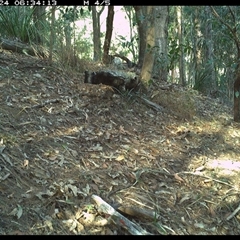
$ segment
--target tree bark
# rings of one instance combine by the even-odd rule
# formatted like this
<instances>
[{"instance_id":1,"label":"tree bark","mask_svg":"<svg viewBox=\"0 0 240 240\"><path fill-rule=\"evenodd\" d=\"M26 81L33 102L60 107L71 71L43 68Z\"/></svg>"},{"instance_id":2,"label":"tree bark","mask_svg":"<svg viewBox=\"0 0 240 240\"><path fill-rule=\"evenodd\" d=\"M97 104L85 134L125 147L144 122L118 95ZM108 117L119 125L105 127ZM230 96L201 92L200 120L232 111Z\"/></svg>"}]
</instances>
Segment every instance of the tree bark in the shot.
<instances>
[{"instance_id":1,"label":"tree bark","mask_svg":"<svg viewBox=\"0 0 240 240\"><path fill-rule=\"evenodd\" d=\"M72 39L71 35L72 37L72 30L70 24L72 23L68 20L65 20L64 25L65 43L66 41L66 53L69 54L69 58L71 54L70 54L72 49L72 45L71 43Z\"/></svg>"},{"instance_id":2,"label":"tree bark","mask_svg":"<svg viewBox=\"0 0 240 240\"><path fill-rule=\"evenodd\" d=\"M50 39L49 54L49 58L50 62L52 62L53 50L54 46L55 32L55 16L56 6L52 6L51 13L51 26Z\"/></svg>"},{"instance_id":3,"label":"tree bark","mask_svg":"<svg viewBox=\"0 0 240 240\"><path fill-rule=\"evenodd\" d=\"M234 121L239 122L240 122L240 74L238 73L235 79L234 86L234 110L233 108L234 112ZM240 70L240 69L238 70L239 72Z\"/></svg>"},{"instance_id":4,"label":"tree bark","mask_svg":"<svg viewBox=\"0 0 240 240\"><path fill-rule=\"evenodd\" d=\"M167 45L168 29L168 19L169 11L168 6L156 6L155 5L153 14L154 18L155 38L155 42L156 52L155 56L153 74L155 78L161 81L167 81L168 73L168 53L167 49L168 49Z\"/></svg>"},{"instance_id":5,"label":"tree bark","mask_svg":"<svg viewBox=\"0 0 240 240\"><path fill-rule=\"evenodd\" d=\"M145 52L146 50L146 36L148 19L147 12L147 6L133 6L135 10L137 26L138 26L138 43L139 47L138 58L138 62L137 64L140 69L141 69L143 64Z\"/></svg>"},{"instance_id":6,"label":"tree bark","mask_svg":"<svg viewBox=\"0 0 240 240\"><path fill-rule=\"evenodd\" d=\"M133 18L135 10L134 10L132 6L124 6L125 12L128 18L130 30L130 38L131 44L129 45L129 49L133 56L133 62L136 62L137 60L135 51L135 47L133 41L134 37L133 28Z\"/></svg>"},{"instance_id":7,"label":"tree bark","mask_svg":"<svg viewBox=\"0 0 240 240\"><path fill-rule=\"evenodd\" d=\"M154 19L155 21L153 14L154 16L154 7L152 6L147 6L147 15L149 16L148 23L149 23L147 31L146 40L146 52L145 52L143 64L140 75L140 79L143 85L147 88L152 75L153 68L155 56L155 52L154 48L155 44L155 34Z\"/></svg>"},{"instance_id":8,"label":"tree bark","mask_svg":"<svg viewBox=\"0 0 240 240\"><path fill-rule=\"evenodd\" d=\"M36 44L43 44L43 27L46 21L46 16L45 14L46 6L35 6L33 12L33 19L35 26L38 30L37 35L35 40L36 42Z\"/></svg>"},{"instance_id":9,"label":"tree bark","mask_svg":"<svg viewBox=\"0 0 240 240\"><path fill-rule=\"evenodd\" d=\"M97 61L101 59L101 50L100 27L100 16L104 9L104 5L98 13L97 8L96 6L92 6L92 11L93 29L93 41L94 51L94 55L93 57L94 61Z\"/></svg>"},{"instance_id":10,"label":"tree bark","mask_svg":"<svg viewBox=\"0 0 240 240\"><path fill-rule=\"evenodd\" d=\"M202 88L202 92L208 95L217 91L217 84L215 75L214 62L214 58L213 53L214 49L212 37L213 33L212 26L212 21L209 19L208 18L205 22L205 31L203 31L204 35L205 43L205 52L204 56L205 68L207 72L208 77L204 79ZM211 11L209 7L210 6L205 6L205 10L204 8L205 14L207 16L211 16Z\"/></svg>"},{"instance_id":11,"label":"tree bark","mask_svg":"<svg viewBox=\"0 0 240 240\"><path fill-rule=\"evenodd\" d=\"M184 43L184 26L182 6L178 6L177 9L177 14L178 30L179 44L180 50L179 67L180 83L182 86L186 86L185 66L184 49L183 47Z\"/></svg>"},{"instance_id":12,"label":"tree bark","mask_svg":"<svg viewBox=\"0 0 240 240\"><path fill-rule=\"evenodd\" d=\"M103 60L102 60L104 64L109 64L111 61L109 54L110 45L111 41L113 26L114 10L114 6L108 6L108 14L106 24L106 32L104 44L103 51Z\"/></svg>"},{"instance_id":13,"label":"tree bark","mask_svg":"<svg viewBox=\"0 0 240 240\"><path fill-rule=\"evenodd\" d=\"M194 78L195 80L194 85L194 89L202 92L202 82L200 77L202 57L202 53L199 42L201 38L202 33L201 32L199 16L200 7L196 6L195 11L193 14L193 20L195 27L194 29L193 27L193 36L194 48L193 52L194 56Z\"/></svg>"}]
</instances>

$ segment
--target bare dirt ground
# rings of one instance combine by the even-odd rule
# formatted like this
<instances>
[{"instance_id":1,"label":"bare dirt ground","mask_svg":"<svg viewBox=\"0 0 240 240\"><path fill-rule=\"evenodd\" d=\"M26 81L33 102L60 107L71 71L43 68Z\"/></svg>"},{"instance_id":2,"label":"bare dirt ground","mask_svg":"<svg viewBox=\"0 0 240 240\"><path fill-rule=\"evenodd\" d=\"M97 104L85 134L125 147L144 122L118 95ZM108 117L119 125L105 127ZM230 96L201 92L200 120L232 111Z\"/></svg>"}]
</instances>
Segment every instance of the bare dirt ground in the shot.
<instances>
[{"instance_id":1,"label":"bare dirt ground","mask_svg":"<svg viewBox=\"0 0 240 240\"><path fill-rule=\"evenodd\" d=\"M174 85L159 85L154 87L145 98L164 107L162 111L151 106L138 97L130 93L114 94L108 86L83 84L83 74L63 70L59 67L50 66L45 62L36 58L2 52L0 56L0 234L5 235L61 234L80 235L113 234L130 234L124 222L100 212L92 198L92 194L98 196L112 206L129 220L146 230L150 234L171 234L175 235L202 234L208 235L217 234L240 234L239 198L240 160L240 133L239 124L233 123L231 111L217 100L208 98Z\"/></svg>"}]
</instances>

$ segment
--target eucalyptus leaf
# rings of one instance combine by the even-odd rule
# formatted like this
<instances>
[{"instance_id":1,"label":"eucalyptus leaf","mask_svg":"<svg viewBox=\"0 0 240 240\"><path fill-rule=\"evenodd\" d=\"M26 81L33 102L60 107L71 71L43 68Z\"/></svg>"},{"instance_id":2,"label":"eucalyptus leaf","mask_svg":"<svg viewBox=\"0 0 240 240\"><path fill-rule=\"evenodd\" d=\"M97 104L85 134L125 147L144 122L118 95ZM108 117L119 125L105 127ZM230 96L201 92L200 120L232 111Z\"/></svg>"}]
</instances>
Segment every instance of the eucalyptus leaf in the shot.
<instances>
[{"instance_id":1,"label":"eucalyptus leaf","mask_svg":"<svg viewBox=\"0 0 240 240\"><path fill-rule=\"evenodd\" d=\"M239 91L236 91L235 93L235 97L238 98L239 96Z\"/></svg>"}]
</instances>

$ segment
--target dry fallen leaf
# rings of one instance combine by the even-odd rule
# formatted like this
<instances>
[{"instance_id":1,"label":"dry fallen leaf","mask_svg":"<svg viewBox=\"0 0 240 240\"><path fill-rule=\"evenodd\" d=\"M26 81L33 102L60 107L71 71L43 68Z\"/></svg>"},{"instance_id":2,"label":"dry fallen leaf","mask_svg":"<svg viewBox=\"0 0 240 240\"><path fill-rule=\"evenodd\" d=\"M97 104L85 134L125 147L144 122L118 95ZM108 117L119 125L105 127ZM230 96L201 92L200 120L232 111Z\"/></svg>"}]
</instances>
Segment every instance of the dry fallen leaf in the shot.
<instances>
[{"instance_id":1,"label":"dry fallen leaf","mask_svg":"<svg viewBox=\"0 0 240 240\"><path fill-rule=\"evenodd\" d=\"M91 188L97 193L99 193L99 189L97 184L90 184Z\"/></svg>"},{"instance_id":2,"label":"dry fallen leaf","mask_svg":"<svg viewBox=\"0 0 240 240\"><path fill-rule=\"evenodd\" d=\"M17 216L17 219L20 219L21 215L22 217L23 211L23 210L21 206L20 205L16 205L18 206L12 210L10 214L9 212L9 215Z\"/></svg>"},{"instance_id":3,"label":"dry fallen leaf","mask_svg":"<svg viewBox=\"0 0 240 240\"><path fill-rule=\"evenodd\" d=\"M85 188L82 189L84 193L86 193L88 195L90 191L91 188L90 187L88 183Z\"/></svg>"},{"instance_id":4,"label":"dry fallen leaf","mask_svg":"<svg viewBox=\"0 0 240 240\"><path fill-rule=\"evenodd\" d=\"M67 188L71 189L75 197L77 196L78 190L76 186L70 184L66 185L67 187Z\"/></svg>"},{"instance_id":5,"label":"dry fallen leaf","mask_svg":"<svg viewBox=\"0 0 240 240\"><path fill-rule=\"evenodd\" d=\"M78 156L78 152L76 150L72 150L72 148L70 151L73 156L76 157Z\"/></svg>"},{"instance_id":6,"label":"dry fallen leaf","mask_svg":"<svg viewBox=\"0 0 240 240\"><path fill-rule=\"evenodd\" d=\"M205 229L206 227L206 225L201 222L199 223L194 223L194 227L202 229Z\"/></svg>"},{"instance_id":7,"label":"dry fallen leaf","mask_svg":"<svg viewBox=\"0 0 240 240\"><path fill-rule=\"evenodd\" d=\"M119 128L119 129L121 133L125 133L124 127L121 125Z\"/></svg>"},{"instance_id":8,"label":"dry fallen leaf","mask_svg":"<svg viewBox=\"0 0 240 240\"><path fill-rule=\"evenodd\" d=\"M105 137L108 141L111 137L111 134L107 131L105 133L106 137Z\"/></svg>"},{"instance_id":9,"label":"dry fallen leaf","mask_svg":"<svg viewBox=\"0 0 240 240\"><path fill-rule=\"evenodd\" d=\"M113 231L107 227L105 230L105 234L108 235L115 235Z\"/></svg>"},{"instance_id":10,"label":"dry fallen leaf","mask_svg":"<svg viewBox=\"0 0 240 240\"><path fill-rule=\"evenodd\" d=\"M187 195L183 196L179 202L179 204L181 204L185 201L191 199L191 194L185 194Z\"/></svg>"},{"instance_id":11,"label":"dry fallen leaf","mask_svg":"<svg viewBox=\"0 0 240 240\"><path fill-rule=\"evenodd\" d=\"M1 152L1 155L6 162L8 162L12 167L13 165L13 164L10 159L7 155Z\"/></svg>"},{"instance_id":12,"label":"dry fallen leaf","mask_svg":"<svg viewBox=\"0 0 240 240\"><path fill-rule=\"evenodd\" d=\"M53 231L52 221L48 220L45 220L44 223L50 230L51 231Z\"/></svg>"},{"instance_id":13,"label":"dry fallen leaf","mask_svg":"<svg viewBox=\"0 0 240 240\"><path fill-rule=\"evenodd\" d=\"M23 167L28 167L29 163L29 160L25 159L23 162Z\"/></svg>"},{"instance_id":14,"label":"dry fallen leaf","mask_svg":"<svg viewBox=\"0 0 240 240\"><path fill-rule=\"evenodd\" d=\"M177 173L175 174L174 175L175 179L180 182L185 182L183 181L185 180L180 177L179 176Z\"/></svg>"},{"instance_id":15,"label":"dry fallen leaf","mask_svg":"<svg viewBox=\"0 0 240 240\"><path fill-rule=\"evenodd\" d=\"M92 176L92 181L97 184L103 183L102 182L102 180L97 176Z\"/></svg>"},{"instance_id":16,"label":"dry fallen leaf","mask_svg":"<svg viewBox=\"0 0 240 240\"><path fill-rule=\"evenodd\" d=\"M54 154L56 155L50 155L49 158L51 160L56 160L58 156L58 154Z\"/></svg>"},{"instance_id":17,"label":"dry fallen leaf","mask_svg":"<svg viewBox=\"0 0 240 240\"><path fill-rule=\"evenodd\" d=\"M209 208L209 212L213 218L214 217L216 216L215 210L212 204L211 206L210 204Z\"/></svg>"},{"instance_id":18,"label":"dry fallen leaf","mask_svg":"<svg viewBox=\"0 0 240 240\"><path fill-rule=\"evenodd\" d=\"M102 216L98 216L95 218L94 225L99 226L104 226L108 224L108 220L102 217Z\"/></svg>"},{"instance_id":19,"label":"dry fallen leaf","mask_svg":"<svg viewBox=\"0 0 240 240\"><path fill-rule=\"evenodd\" d=\"M114 160L120 161L124 160L125 156L124 158L124 155L120 155Z\"/></svg>"},{"instance_id":20,"label":"dry fallen leaf","mask_svg":"<svg viewBox=\"0 0 240 240\"><path fill-rule=\"evenodd\" d=\"M100 144L96 144L97 145L92 147L91 149L94 151L102 151L103 149L103 148Z\"/></svg>"}]
</instances>

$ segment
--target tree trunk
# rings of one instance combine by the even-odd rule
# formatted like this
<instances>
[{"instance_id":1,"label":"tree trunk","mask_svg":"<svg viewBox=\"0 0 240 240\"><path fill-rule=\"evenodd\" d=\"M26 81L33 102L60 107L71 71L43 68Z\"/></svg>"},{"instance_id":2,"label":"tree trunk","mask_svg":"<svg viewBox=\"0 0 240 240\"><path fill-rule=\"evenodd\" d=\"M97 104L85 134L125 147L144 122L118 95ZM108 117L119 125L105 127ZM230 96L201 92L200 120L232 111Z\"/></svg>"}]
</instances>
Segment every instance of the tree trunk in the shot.
<instances>
[{"instance_id":1,"label":"tree trunk","mask_svg":"<svg viewBox=\"0 0 240 240\"><path fill-rule=\"evenodd\" d=\"M179 44L180 50L179 67L180 83L182 86L186 86L185 66L184 49L184 26L182 6L178 6L177 9L177 16L178 32Z\"/></svg>"},{"instance_id":2,"label":"tree trunk","mask_svg":"<svg viewBox=\"0 0 240 240\"><path fill-rule=\"evenodd\" d=\"M71 48L72 44L71 45L72 36L71 38L72 34L72 30L70 24L72 23L68 20L65 20L64 27L65 40L66 44L66 52L69 53L71 52Z\"/></svg>"},{"instance_id":3,"label":"tree trunk","mask_svg":"<svg viewBox=\"0 0 240 240\"><path fill-rule=\"evenodd\" d=\"M51 26L50 39L49 54L49 58L50 62L52 62L53 50L54 46L55 34L55 16L56 6L52 6L51 13Z\"/></svg>"},{"instance_id":4,"label":"tree trunk","mask_svg":"<svg viewBox=\"0 0 240 240\"><path fill-rule=\"evenodd\" d=\"M240 122L240 71L239 66L238 68L234 84L234 121L239 122Z\"/></svg>"},{"instance_id":5,"label":"tree trunk","mask_svg":"<svg viewBox=\"0 0 240 240\"><path fill-rule=\"evenodd\" d=\"M35 26L38 31L38 33L35 40L37 44L43 44L43 27L46 22L46 16L45 14L46 6L35 6L33 12L33 19Z\"/></svg>"},{"instance_id":6,"label":"tree trunk","mask_svg":"<svg viewBox=\"0 0 240 240\"><path fill-rule=\"evenodd\" d=\"M101 50L100 27L100 16L104 9L104 5L98 13L97 8L96 6L92 6L92 11L93 29L93 39L94 55L93 57L94 61L97 61L101 59Z\"/></svg>"},{"instance_id":7,"label":"tree trunk","mask_svg":"<svg viewBox=\"0 0 240 240\"><path fill-rule=\"evenodd\" d=\"M134 10L132 6L124 6L125 12L128 18L130 30L130 38L131 44L129 45L129 49L133 56L133 62L136 62L137 61L136 58L135 48L133 40L134 38L133 26L133 22Z\"/></svg>"},{"instance_id":8,"label":"tree trunk","mask_svg":"<svg viewBox=\"0 0 240 240\"><path fill-rule=\"evenodd\" d=\"M193 59L194 63L194 78L195 82L194 85L194 89L201 91L202 91L202 84L200 76L201 70L201 64L202 54L200 46L201 32L199 16L200 7L196 6L195 11L193 14L193 20L195 27L193 30L193 34L194 50L194 55Z\"/></svg>"},{"instance_id":9,"label":"tree trunk","mask_svg":"<svg viewBox=\"0 0 240 240\"><path fill-rule=\"evenodd\" d=\"M168 25L168 21L169 11L168 6L155 6L153 15L154 17L155 39L156 54L155 55L155 56L153 73L155 78L162 81L167 81L168 73L168 53L167 49Z\"/></svg>"},{"instance_id":10,"label":"tree trunk","mask_svg":"<svg viewBox=\"0 0 240 240\"><path fill-rule=\"evenodd\" d=\"M234 84L234 110L233 108L234 114L234 121L239 122L240 122L240 62L239 64L240 58L240 42L237 36L235 36L235 42L237 49L237 65Z\"/></svg>"},{"instance_id":11,"label":"tree trunk","mask_svg":"<svg viewBox=\"0 0 240 240\"><path fill-rule=\"evenodd\" d=\"M214 62L213 51L213 43L212 36L213 32L212 27L212 21L209 19L208 18L206 22L205 20L205 28L204 35L205 43L205 57L204 55L205 61L205 68L207 72L208 77L204 79L202 88L202 92L203 92L207 95L209 95L214 92L217 91L217 84L215 76ZM205 15L207 16L211 16L211 11L209 7L210 6L205 6Z\"/></svg>"},{"instance_id":12,"label":"tree trunk","mask_svg":"<svg viewBox=\"0 0 240 240\"><path fill-rule=\"evenodd\" d=\"M147 14L149 19L148 24L148 26L146 38L146 52L145 52L143 64L140 75L140 79L144 86L147 88L152 75L153 68L155 56L155 47L154 49L155 43L155 29L154 25L155 21L153 14L154 16L154 7L152 6L147 6Z\"/></svg>"},{"instance_id":13,"label":"tree trunk","mask_svg":"<svg viewBox=\"0 0 240 240\"><path fill-rule=\"evenodd\" d=\"M108 6L108 14L106 22L106 32L104 44L103 51L103 63L105 64L109 64L111 61L109 54L110 45L111 41L113 26L114 10L114 6Z\"/></svg>"},{"instance_id":14,"label":"tree trunk","mask_svg":"<svg viewBox=\"0 0 240 240\"><path fill-rule=\"evenodd\" d=\"M147 6L133 6L135 10L136 16L136 20L138 28L138 43L139 47L138 60L138 64L137 64L139 68L142 68L145 53L146 49L146 36L148 19L147 12Z\"/></svg>"}]
</instances>

